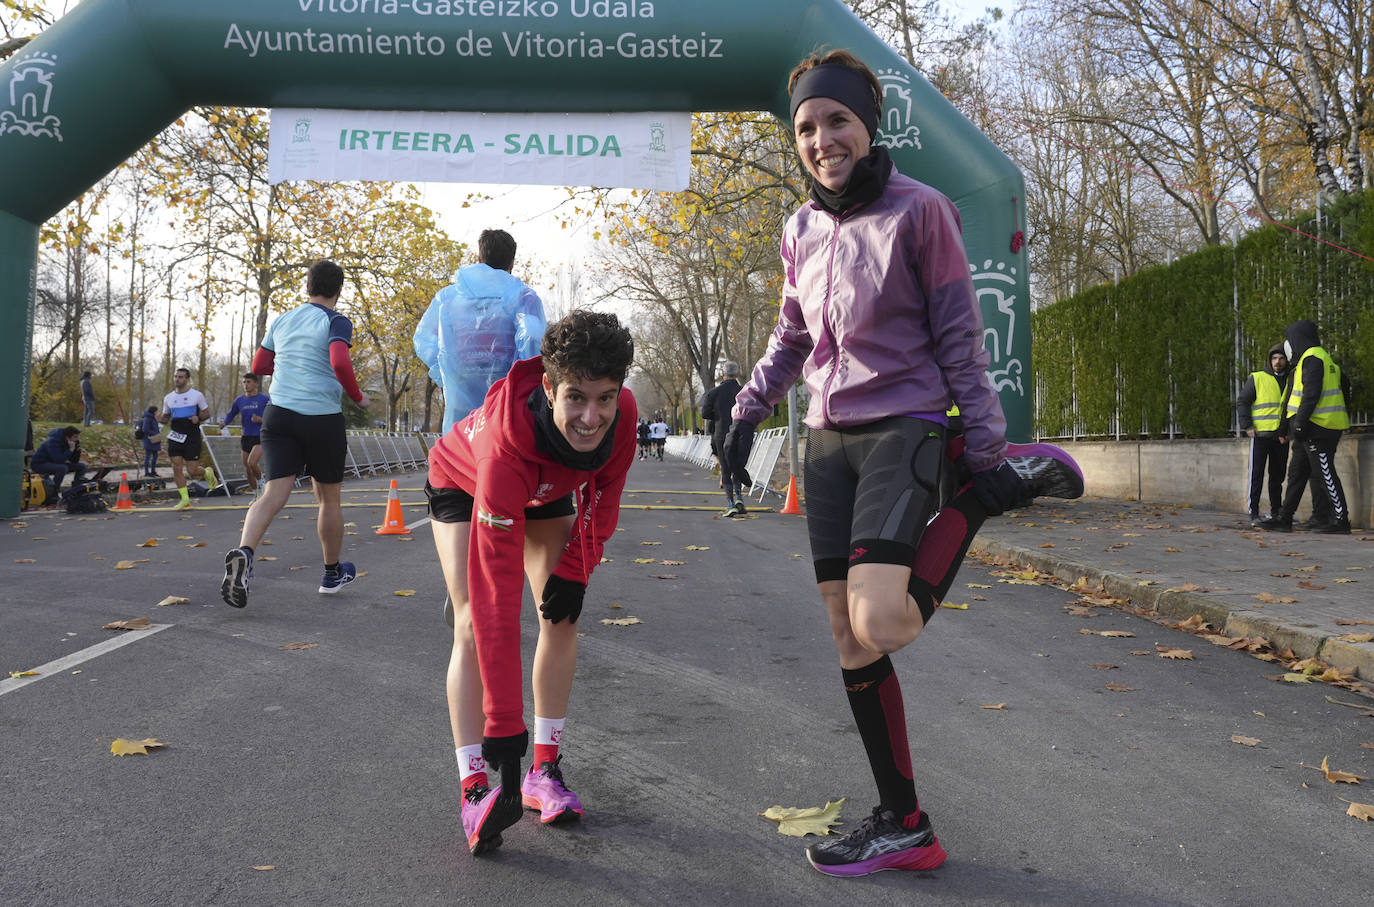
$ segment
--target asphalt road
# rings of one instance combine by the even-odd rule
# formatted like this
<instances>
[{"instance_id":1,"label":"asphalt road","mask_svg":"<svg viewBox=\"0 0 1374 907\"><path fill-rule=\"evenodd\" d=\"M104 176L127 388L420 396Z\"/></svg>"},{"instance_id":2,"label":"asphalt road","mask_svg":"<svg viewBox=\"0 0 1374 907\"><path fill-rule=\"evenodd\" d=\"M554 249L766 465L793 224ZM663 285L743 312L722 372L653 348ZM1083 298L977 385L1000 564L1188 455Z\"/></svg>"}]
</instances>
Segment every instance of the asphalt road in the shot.
<instances>
[{"instance_id":1,"label":"asphalt road","mask_svg":"<svg viewBox=\"0 0 1374 907\"><path fill-rule=\"evenodd\" d=\"M0 678L70 658L34 678L0 679L0 904L831 904L867 901L932 904L1368 904L1374 882L1374 825L1346 816L1347 800L1374 804L1370 785L1330 784L1315 765L1374 776L1374 703L1328 686L1275 683L1273 666L1120 611L1064 612L1077 595L966 564L945 608L916 643L894 657L906 699L919 794L951 859L938 871L830 880L807 866L800 841L756 815L773 805L814 806L844 797L844 830L864 817L876 801L809 569L803 518L764 512L743 520L717 519L713 478L673 460L634 464L627 509L588 594L576 687L564 744L564 773L588 809L582 824L548 828L527 817L492 856L474 860L461 841L458 784L442 691L450 635L441 618L442 583L422 507L405 508L411 538L379 537L386 480L350 483L346 553L365 575L335 596L320 596L312 507L291 508L271 529L246 611L230 610L217 599L223 552L236 543L242 508L176 513L146 508L111 519L36 515L10 522L0 540ZM164 741L147 756L112 756L114 737ZM111 632L103 623L145 616L162 630ZM421 502L422 475L401 476L402 500ZM1194 660L1159 658L1157 646L1191 649ZM1082 634L1079 629L1131 631L1130 638ZM599 622L630 615L643 623L621 628ZM166 594L189 598L188 604L156 606Z\"/></svg>"}]
</instances>

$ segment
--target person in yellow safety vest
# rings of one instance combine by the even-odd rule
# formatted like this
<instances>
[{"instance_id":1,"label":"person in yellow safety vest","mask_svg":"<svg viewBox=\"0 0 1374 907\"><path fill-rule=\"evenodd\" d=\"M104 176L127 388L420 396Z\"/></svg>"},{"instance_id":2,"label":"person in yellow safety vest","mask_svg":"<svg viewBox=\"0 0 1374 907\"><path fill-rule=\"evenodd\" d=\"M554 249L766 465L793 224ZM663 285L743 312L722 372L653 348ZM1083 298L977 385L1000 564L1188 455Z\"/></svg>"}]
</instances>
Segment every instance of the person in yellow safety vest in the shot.
<instances>
[{"instance_id":1,"label":"person in yellow safety vest","mask_svg":"<svg viewBox=\"0 0 1374 907\"><path fill-rule=\"evenodd\" d=\"M1261 523L1262 528L1286 532L1293 530L1293 518L1303 493L1303 485L1311 480L1313 520L1307 528L1326 534L1348 534L1350 530L1349 512L1343 488L1334 464L1334 455L1342 432L1350 426L1346 406L1347 394L1341 371L1326 350L1320 346L1316 325L1311 320L1299 320L1285 329L1285 349L1292 367L1284 419L1279 434L1292 439L1287 487L1281 510L1274 518Z\"/></svg>"},{"instance_id":2,"label":"person in yellow safety vest","mask_svg":"<svg viewBox=\"0 0 1374 907\"><path fill-rule=\"evenodd\" d=\"M1263 518L1268 520L1281 512L1283 481L1288 461L1288 446L1280 437L1279 431L1284 413L1284 396L1288 375L1288 361L1283 344L1279 343L1270 348L1268 357L1269 369L1251 372L1240 392L1236 406L1240 429L1250 440L1250 476L1248 490L1248 511L1252 527L1260 524L1259 502L1267 471L1269 510Z\"/></svg>"}]
</instances>

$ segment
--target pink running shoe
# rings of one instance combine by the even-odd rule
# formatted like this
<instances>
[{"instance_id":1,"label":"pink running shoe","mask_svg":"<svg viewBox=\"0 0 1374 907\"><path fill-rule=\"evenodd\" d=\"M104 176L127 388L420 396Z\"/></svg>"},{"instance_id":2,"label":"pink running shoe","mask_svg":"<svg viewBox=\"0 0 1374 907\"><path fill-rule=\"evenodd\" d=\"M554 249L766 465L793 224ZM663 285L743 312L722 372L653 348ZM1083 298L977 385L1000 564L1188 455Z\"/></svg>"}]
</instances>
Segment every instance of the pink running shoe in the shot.
<instances>
[{"instance_id":1,"label":"pink running shoe","mask_svg":"<svg viewBox=\"0 0 1374 907\"><path fill-rule=\"evenodd\" d=\"M522 783L521 789L523 806L540 811L540 821L545 824L578 820L583 815L583 808L578 796L565 786L560 767L561 755L553 762L543 762L537 768L532 767Z\"/></svg>"},{"instance_id":2,"label":"pink running shoe","mask_svg":"<svg viewBox=\"0 0 1374 907\"><path fill-rule=\"evenodd\" d=\"M520 807L513 796L502 797L502 789L499 785L494 788L475 786L465 793L461 809L462 825L471 852L475 857L491 851L502 845L501 831L517 822L522 814Z\"/></svg>"},{"instance_id":3,"label":"pink running shoe","mask_svg":"<svg viewBox=\"0 0 1374 907\"><path fill-rule=\"evenodd\" d=\"M1008 443L1005 455L1006 461L1023 480L1024 498L1017 504L1022 507L1036 497L1047 496L1069 499L1079 498L1084 492L1084 478L1078 465L1067 452L1056 446L1044 443L1030 444Z\"/></svg>"}]
</instances>

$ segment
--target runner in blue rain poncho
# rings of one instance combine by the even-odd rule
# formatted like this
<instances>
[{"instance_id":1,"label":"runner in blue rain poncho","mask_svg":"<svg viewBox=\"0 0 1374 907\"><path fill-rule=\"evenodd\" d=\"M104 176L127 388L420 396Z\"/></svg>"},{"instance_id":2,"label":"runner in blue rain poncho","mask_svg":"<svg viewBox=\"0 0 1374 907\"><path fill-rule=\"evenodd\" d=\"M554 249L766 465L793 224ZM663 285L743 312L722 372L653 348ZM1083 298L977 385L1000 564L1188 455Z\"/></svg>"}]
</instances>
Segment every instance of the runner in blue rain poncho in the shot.
<instances>
[{"instance_id":1,"label":"runner in blue rain poncho","mask_svg":"<svg viewBox=\"0 0 1374 907\"><path fill-rule=\"evenodd\" d=\"M504 230L484 230L477 240L480 262L457 269L450 284L436 294L412 338L417 356L428 366L431 379L444 390L444 432L481 404L492 383L505 376L515 361L537 355L547 325L541 300L532 289L511 274L516 248L515 240Z\"/></svg>"}]
</instances>

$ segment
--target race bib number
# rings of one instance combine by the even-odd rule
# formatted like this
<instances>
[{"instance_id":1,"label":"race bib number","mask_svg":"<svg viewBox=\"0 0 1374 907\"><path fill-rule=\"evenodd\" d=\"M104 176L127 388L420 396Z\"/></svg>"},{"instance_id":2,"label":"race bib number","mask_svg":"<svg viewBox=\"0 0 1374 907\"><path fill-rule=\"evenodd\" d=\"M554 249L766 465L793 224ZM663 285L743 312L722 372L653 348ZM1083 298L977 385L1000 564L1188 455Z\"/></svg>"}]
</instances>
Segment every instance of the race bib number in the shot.
<instances>
[{"instance_id":1,"label":"race bib number","mask_svg":"<svg viewBox=\"0 0 1374 907\"><path fill-rule=\"evenodd\" d=\"M170 441L178 443L183 443L188 439L185 433L174 431L169 431L167 436Z\"/></svg>"}]
</instances>

